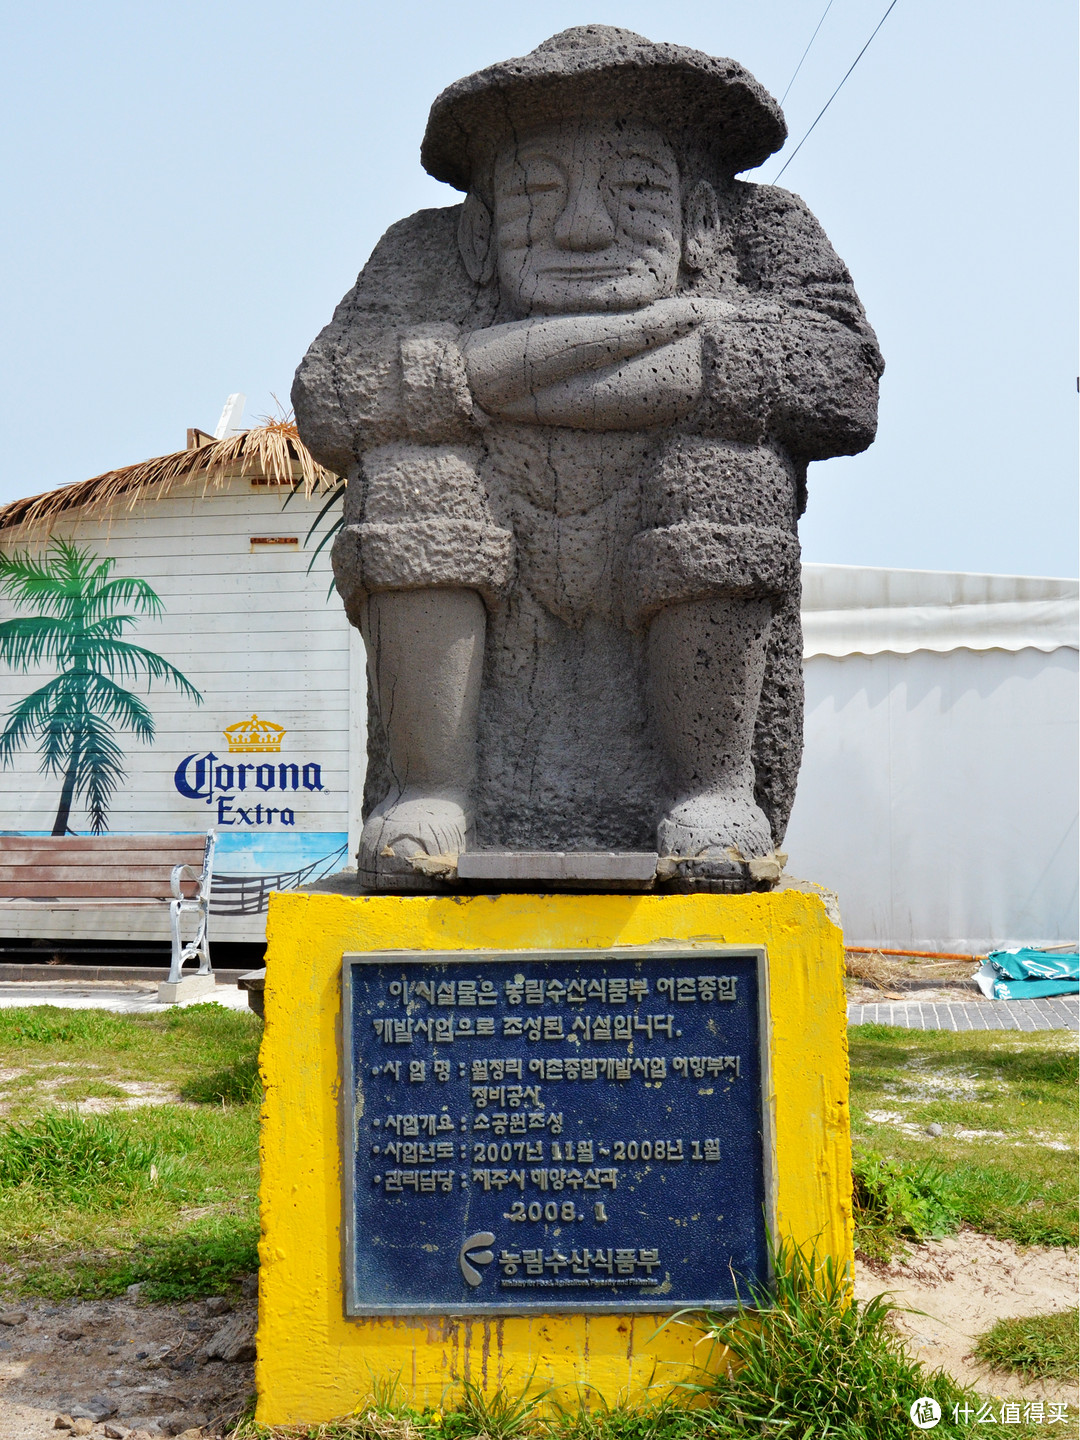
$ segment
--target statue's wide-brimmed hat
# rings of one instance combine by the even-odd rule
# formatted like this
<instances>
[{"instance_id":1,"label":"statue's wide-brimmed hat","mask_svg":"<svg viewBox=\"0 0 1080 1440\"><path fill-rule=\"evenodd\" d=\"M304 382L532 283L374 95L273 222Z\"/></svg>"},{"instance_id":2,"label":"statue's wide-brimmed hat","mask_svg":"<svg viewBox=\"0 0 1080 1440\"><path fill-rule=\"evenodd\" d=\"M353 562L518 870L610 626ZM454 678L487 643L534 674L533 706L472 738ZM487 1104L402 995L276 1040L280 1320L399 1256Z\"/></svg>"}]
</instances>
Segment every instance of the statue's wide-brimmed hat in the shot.
<instances>
[{"instance_id":1,"label":"statue's wide-brimmed hat","mask_svg":"<svg viewBox=\"0 0 1080 1440\"><path fill-rule=\"evenodd\" d=\"M466 192L475 165L501 138L530 126L581 113L599 118L644 119L654 123L675 141L691 141L705 149L733 174L759 165L784 143L787 132L780 106L745 68L735 62L677 45L654 43L632 32L603 25L587 25L561 32L524 57L503 61L456 82L441 93L432 106L421 151L422 164L432 176Z\"/></svg>"}]
</instances>

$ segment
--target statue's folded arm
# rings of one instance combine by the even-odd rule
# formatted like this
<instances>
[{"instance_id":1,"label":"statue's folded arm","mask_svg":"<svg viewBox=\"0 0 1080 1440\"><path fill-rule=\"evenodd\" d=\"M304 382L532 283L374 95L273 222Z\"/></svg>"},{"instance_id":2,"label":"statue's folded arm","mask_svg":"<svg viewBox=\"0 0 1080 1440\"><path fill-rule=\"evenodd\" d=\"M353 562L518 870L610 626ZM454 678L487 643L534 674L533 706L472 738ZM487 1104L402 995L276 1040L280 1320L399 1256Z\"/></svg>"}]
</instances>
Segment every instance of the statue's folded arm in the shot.
<instances>
[{"instance_id":1,"label":"statue's folded arm","mask_svg":"<svg viewBox=\"0 0 1080 1440\"><path fill-rule=\"evenodd\" d=\"M291 400L305 442L318 461L341 475L355 470L366 450L398 441L435 444L462 444L476 438L475 412L457 339L468 325L478 290L463 271L455 234L461 206L422 211L390 228L381 240L353 287L337 306L333 318L312 343L296 374Z\"/></svg>"},{"instance_id":2,"label":"statue's folded arm","mask_svg":"<svg viewBox=\"0 0 1080 1440\"><path fill-rule=\"evenodd\" d=\"M701 420L704 431L752 443L773 439L801 463L857 453L867 448L876 433L878 380L885 365L848 272L813 215L798 197L776 187L739 184L735 188L736 205L731 234L740 302L735 320L706 327L704 364L705 376Z\"/></svg>"}]
</instances>

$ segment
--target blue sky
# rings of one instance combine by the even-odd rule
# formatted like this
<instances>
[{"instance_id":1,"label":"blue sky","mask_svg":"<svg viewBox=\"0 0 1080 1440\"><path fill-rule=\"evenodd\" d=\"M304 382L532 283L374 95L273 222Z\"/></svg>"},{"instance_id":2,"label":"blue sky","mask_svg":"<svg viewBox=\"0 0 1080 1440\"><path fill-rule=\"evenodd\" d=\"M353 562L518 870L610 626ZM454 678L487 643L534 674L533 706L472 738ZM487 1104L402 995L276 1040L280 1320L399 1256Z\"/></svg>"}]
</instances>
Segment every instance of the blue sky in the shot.
<instances>
[{"instance_id":1,"label":"blue sky","mask_svg":"<svg viewBox=\"0 0 1080 1440\"><path fill-rule=\"evenodd\" d=\"M531 0L531 4L342 3L338 0L79 4L40 0L9 11L0 69L4 110L3 345L5 432L0 501L182 447L188 425L213 429L228 392L245 391L250 420L286 399L295 365L385 228L405 213L458 198L421 171L417 154L429 103L445 84L489 62L522 53L563 27L599 20L741 60L779 98L827 0L668 0L663 4ZM1075 12L1068 0L1006 5L998 0L899 0L874 43L782 180L808 201L851 269L886 357L879 440L866 455L812 467L803 549L809 561L1035 574L1076 574L1075 334ZM794 147L880 18L888 0L835 0L785 105ZM784 156L749 177L771 182Z\"/></svg>"}]
</instances>

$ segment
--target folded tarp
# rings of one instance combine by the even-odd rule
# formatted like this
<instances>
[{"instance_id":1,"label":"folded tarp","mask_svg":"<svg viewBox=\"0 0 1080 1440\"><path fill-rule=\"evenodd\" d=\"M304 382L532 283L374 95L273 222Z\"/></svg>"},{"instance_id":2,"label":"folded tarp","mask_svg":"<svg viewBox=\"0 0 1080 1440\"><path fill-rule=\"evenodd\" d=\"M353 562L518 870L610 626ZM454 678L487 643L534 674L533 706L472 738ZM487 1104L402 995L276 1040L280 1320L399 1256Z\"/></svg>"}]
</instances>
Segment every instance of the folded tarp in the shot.
<instances>
[{"instance_id":1,"label":"folded tarp","mask_svg":"<svg viewBox=\"0 0 1080 1440\"><path fill-rule=\"evenodd\" d=\"M992 952L976 975L976 981L986 998L1011 1000L1077 993L1080 989L1080 956L1076 953L1055 953L1029 948L1021 948L1016 950Z\"/></svg>"}]
</instances>

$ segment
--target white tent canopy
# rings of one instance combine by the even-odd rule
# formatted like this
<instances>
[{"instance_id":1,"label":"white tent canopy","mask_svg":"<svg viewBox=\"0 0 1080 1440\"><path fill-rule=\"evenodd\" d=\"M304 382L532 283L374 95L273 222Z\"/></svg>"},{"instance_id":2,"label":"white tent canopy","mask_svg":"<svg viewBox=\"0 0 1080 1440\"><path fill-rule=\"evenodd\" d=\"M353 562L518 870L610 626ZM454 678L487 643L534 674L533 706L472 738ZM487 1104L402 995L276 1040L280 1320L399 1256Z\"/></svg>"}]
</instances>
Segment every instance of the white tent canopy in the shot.
<instances>
[{"instance_id":1,"label":"white tent canopy","mask_svg":"<svg viewBox=\"0 0 1080 1440\"><path fill-rule=\"evenodd\" d=\"M803 568L807 707L805 757L787 842L790 872L838 891L848 944L945 952L979 953L1020 943L1050 944L1077 939L1077 661L1080 588L1071 580L809 565Z\"/></svg>"},{"instance_id":2,"label":"white tent canopy","mask_svg":"<svg viewBox=\"0 0 1080 1440\"><path fill-rule=\"evenodd\" d=\"M1046 653L1062 648L1077 649L1080 612L1077 581L1035 577L1022 577L806 564L803 569L804 655L841 657L854 654L908 654L921 650L945 653L961 648L979 651L998 649L1014 652L1030 648Z\"/></svg>"}]
</instances>

